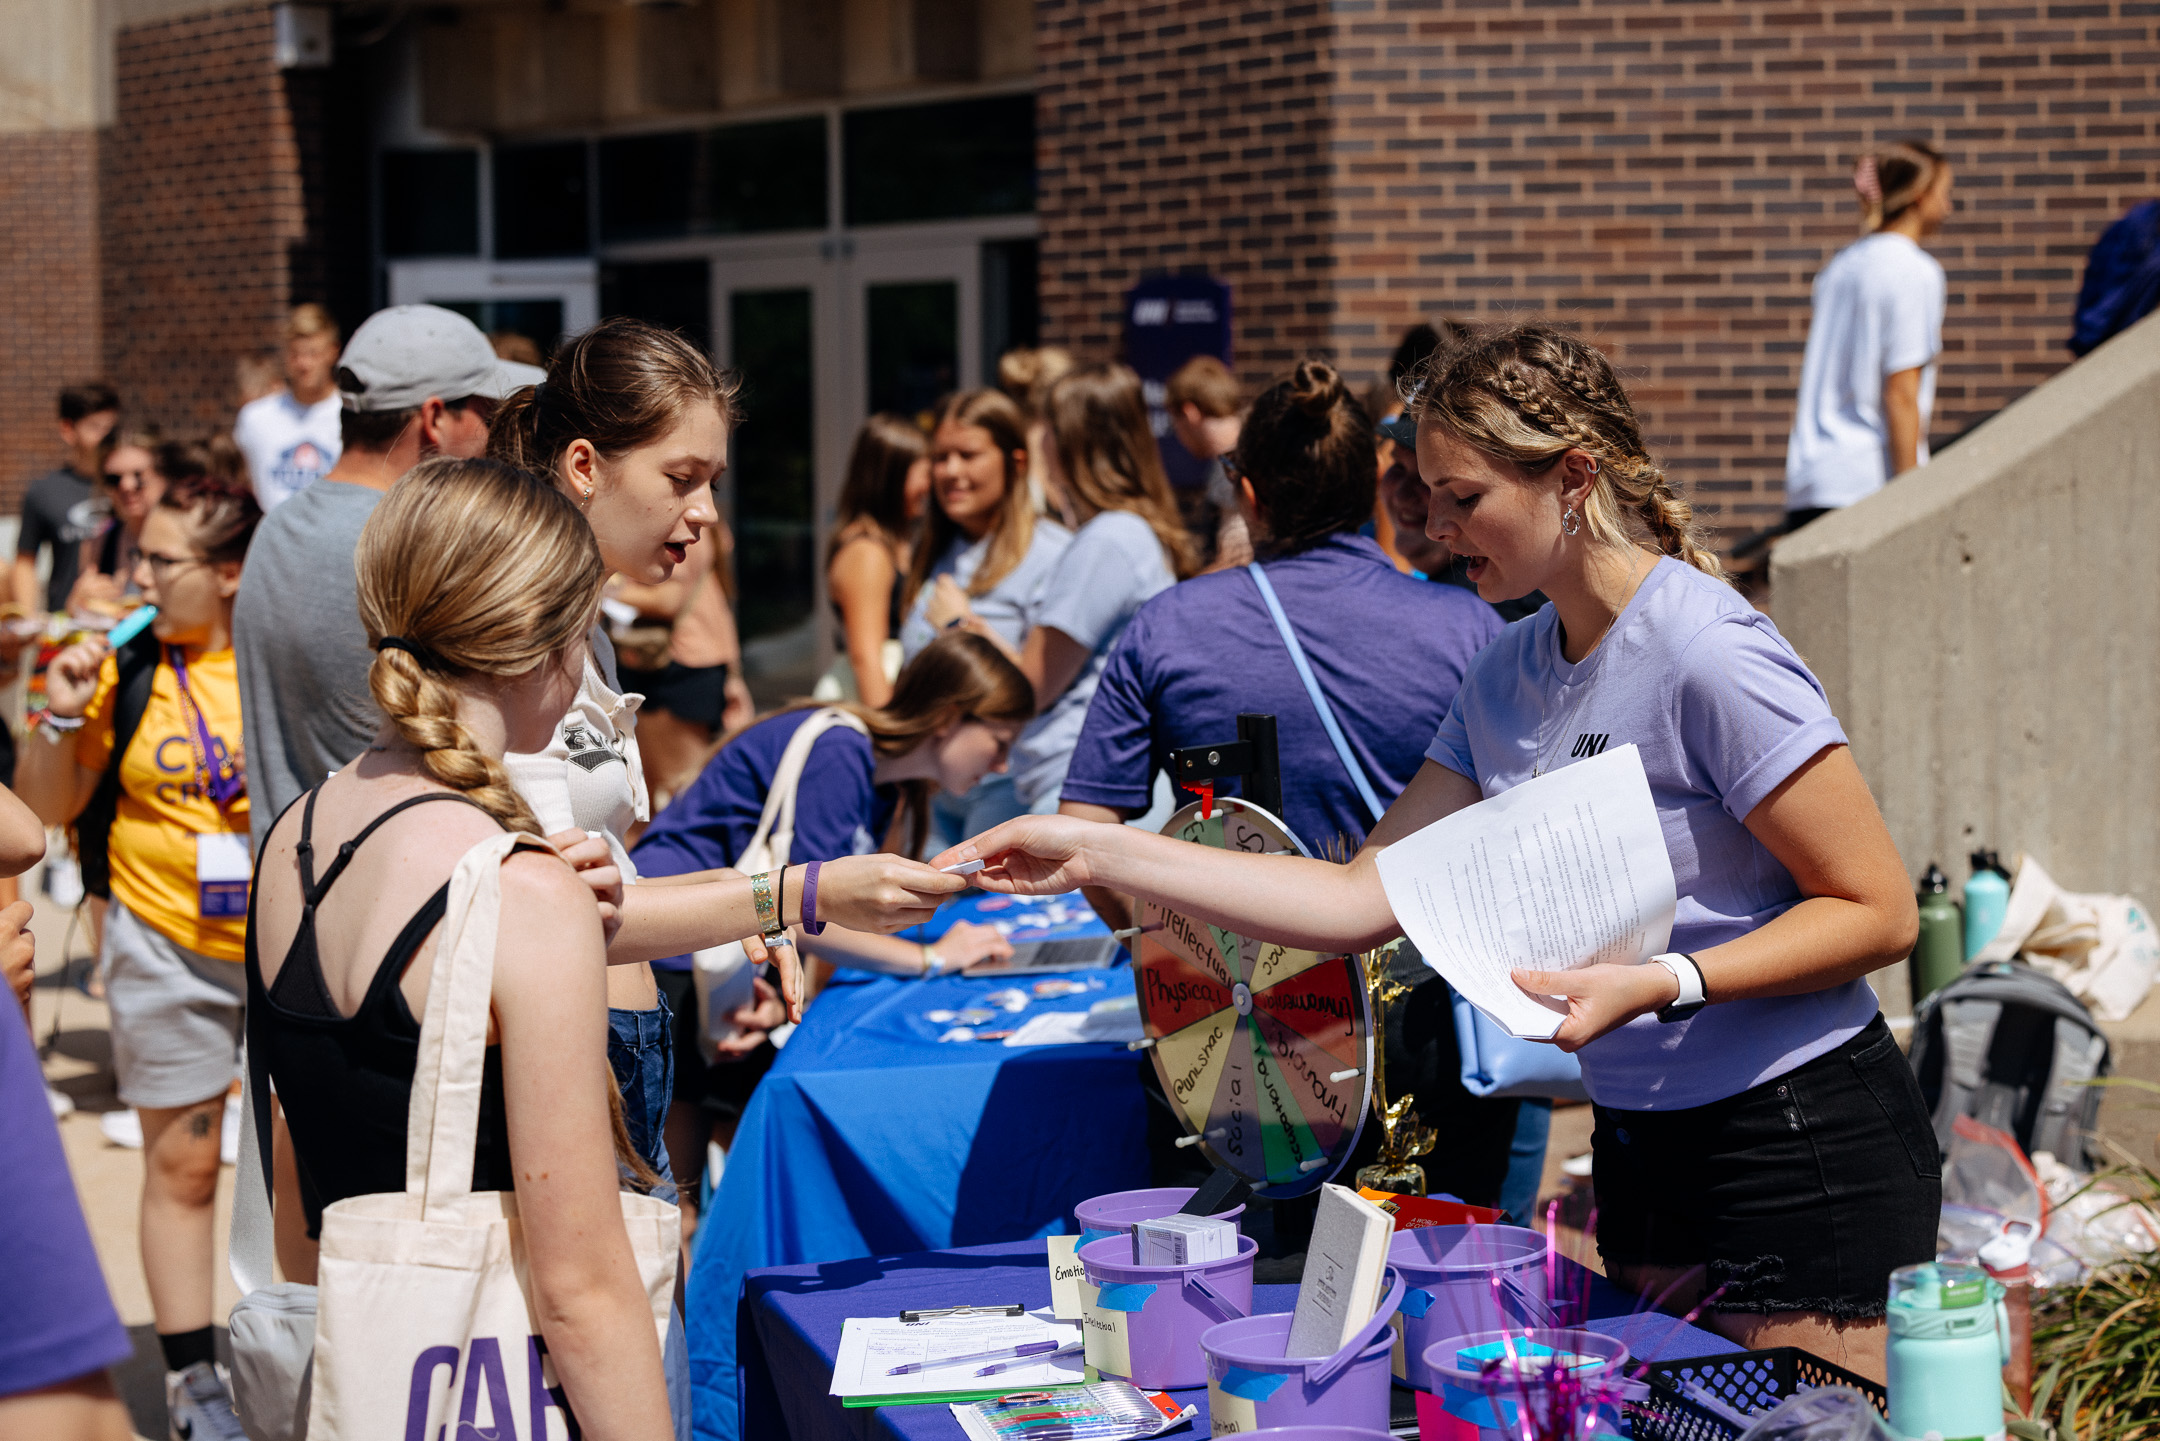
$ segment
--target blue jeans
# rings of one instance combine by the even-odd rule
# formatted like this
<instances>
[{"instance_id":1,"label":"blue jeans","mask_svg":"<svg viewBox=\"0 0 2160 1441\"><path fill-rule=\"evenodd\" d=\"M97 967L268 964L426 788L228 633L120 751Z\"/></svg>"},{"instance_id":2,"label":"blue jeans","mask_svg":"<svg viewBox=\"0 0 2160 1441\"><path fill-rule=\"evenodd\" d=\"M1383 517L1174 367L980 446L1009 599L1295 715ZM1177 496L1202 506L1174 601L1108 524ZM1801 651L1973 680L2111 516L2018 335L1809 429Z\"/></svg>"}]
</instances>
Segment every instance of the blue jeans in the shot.
<instances>
[{"instance_id":1,"label":"blue jeans","mask_svg":"<svg viewBox=\"0 0 2160 1441\"><path fill-rule=\"evenodd\" d=\"M626 1130L632 1146L664 1180L671 1175L664 1140L664 1123L672 1098L674 1075L674 1018L665 994L660 994L654 1007L644 1010L609 1009L608 1059L622 1094Z\"/></svg>"}]
</instances>

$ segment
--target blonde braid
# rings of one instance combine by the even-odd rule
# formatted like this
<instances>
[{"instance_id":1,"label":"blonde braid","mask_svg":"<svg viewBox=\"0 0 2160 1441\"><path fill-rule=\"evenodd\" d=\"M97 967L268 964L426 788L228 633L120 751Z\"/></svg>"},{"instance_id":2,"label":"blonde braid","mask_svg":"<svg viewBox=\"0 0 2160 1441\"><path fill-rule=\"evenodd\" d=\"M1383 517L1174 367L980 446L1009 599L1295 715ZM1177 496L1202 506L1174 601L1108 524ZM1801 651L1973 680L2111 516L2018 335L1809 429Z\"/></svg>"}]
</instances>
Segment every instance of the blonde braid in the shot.
<instances>
[{"instance_id":1,"label":"blonde braid","mask_svg":"<svg viewBox=\"0 0 2160 1441\"><path fill-rule=\"evenodd\" d=\"M395 724L402 739L420 751L425 768L437 781L464 794L510 830L541 836L540 824L511 782L502 761L483 753L456 714L456 691L405 651L387 648L379 651L369 671L369 688L383 714Z\"/></svg>"},{"instance_id":2,"label":"blonde braid","mask_svg":"<svg viewBox=\"0 0 2160 1441\"><path fill-rule=\"evenodd\" d=\"M1703 545L1690 503L1677 495L1663 471L1640 455L1607 473L1616 500L1639 517L1647 531L1662 551L1718 579L1729 579L1716 553Z\"/></svg>"}]
</instances>

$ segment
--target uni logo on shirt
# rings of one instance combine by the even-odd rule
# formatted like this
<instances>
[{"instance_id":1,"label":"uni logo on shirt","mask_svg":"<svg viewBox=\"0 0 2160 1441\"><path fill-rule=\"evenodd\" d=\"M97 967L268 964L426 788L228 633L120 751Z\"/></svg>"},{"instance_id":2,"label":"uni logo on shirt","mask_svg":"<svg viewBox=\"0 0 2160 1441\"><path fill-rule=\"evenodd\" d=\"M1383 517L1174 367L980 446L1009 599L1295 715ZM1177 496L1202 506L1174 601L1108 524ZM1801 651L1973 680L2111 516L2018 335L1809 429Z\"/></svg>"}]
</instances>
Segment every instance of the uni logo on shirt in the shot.
<instances>
[{"instance_id":1,"label":"uni logo on shirt","mask_svg":"<svg viewBox=\"0 0 2160 1441\"><path fill-rule=\"evenodd\" d=\"M1570 754L1571 758L1591 758L1599 755L1609 746L1609 733L1581 733L1577 738Z\"/></svg>"}]
</instances>

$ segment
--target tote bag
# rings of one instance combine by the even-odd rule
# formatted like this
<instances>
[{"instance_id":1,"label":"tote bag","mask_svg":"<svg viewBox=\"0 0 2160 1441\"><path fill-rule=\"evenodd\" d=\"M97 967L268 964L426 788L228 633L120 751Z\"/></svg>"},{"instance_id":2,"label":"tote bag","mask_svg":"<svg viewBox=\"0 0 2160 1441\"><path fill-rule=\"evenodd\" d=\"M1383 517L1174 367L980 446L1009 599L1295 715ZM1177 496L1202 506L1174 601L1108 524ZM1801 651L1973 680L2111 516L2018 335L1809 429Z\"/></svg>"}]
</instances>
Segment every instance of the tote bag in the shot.
<instances>
[{"instance_id":1,"label":"tote bag","mask_svg":"<svg viewBox=\"0 0 2160 1441\"><path fill-rule=\"evenodd\" d=\"M813 712L792 735L773 774L757 829L732 867L746 876L771 871L789 863L795 819L796 795L815 740L837 725L868 735L867 726L850 711L830 706ZM692 954L694 987L700 1019L698 1034L700 1050L708 1064L716 1061L718 1043L730 1038L736 1030L728 1015L753 1000L752 968L741 941L698 950ZM793 1029L791 1024L774 1030L773 1041L777 1047Z\"/></svg>"},{"instance_id":2,"label":"tote bag","mask_svg":"<svg viewBox=\"0 0 2160 1441\"><path fill-rule=\"evenodd\" d=\"M1503 1031L1450 986L1462 1085L1474 1095L1569 1100L1587 1099L1576 1057L1550 1044L1519 1039ZM1259 563L1247 566L1332 746L1376 824L1385 809L1352 751L1271 584Z\"/></svg>"},{"instance_id":3,"label":"tote bag","mask_svg":"<svg viewBox=\"0 0 2160 1441\"><path fill-rule=\"evenodd\" d=\"M510 851L531 838L508 832L476 844L457 865L438 938L409 1111L406 1190L347 1198L324 1209L321 1236L308 1441L358 1441L363 1438L511 1435L531 1441L575 1435L567 1402L531 1313L529 1271L514 1193L471 1190L501 893L500 865ZM677 1207L647 1196L623 1193L621 1212L649 1304L656 1344L665 1345L681 1234Z\"/></svg>"}]
</instances>

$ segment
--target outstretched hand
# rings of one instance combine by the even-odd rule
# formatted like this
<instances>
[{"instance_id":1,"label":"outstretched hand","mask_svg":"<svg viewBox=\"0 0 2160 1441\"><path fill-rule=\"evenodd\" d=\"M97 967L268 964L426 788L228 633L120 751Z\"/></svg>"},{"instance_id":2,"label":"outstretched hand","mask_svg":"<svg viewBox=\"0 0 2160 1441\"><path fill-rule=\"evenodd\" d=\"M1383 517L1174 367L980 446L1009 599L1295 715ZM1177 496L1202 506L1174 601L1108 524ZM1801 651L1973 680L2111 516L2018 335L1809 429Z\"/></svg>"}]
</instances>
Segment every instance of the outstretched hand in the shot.
<instances>
[{"instance_id":1,"label":"outstretched hand","mask_svg":"<svg viewBox=\"0 0 2160 1441\"><path fill-rule=\"evenodd\" d=\"M998 826L933 858L929 864L940 869L975 859L985 860L985 868L968 879L985 890L1026 895L1063 894L1095 881L1085 851L1089 837L1103 828L1100 823L1062 816L1024 816Z\"/></svg>"},{"instance_id":2,"label":"outstretched hand","mask_svg":"<svg viewBox=\"0 0 2160 1441\"><path fill-rule=\"evenodd\" d=\"M1514 970L1511 974L1516 984L1531 995L1565 998L1568 1015L1550 1041L1569 1054L1638 1017L1655 1011L1677 999L1679 984L1665 966L1600 964L1567 971Z\"/></svg>"}]
</instances>

